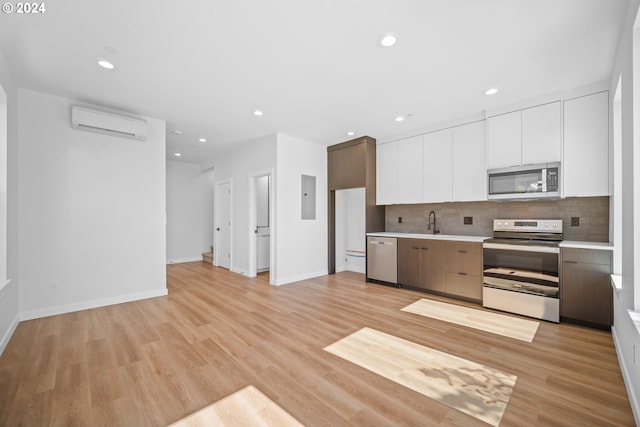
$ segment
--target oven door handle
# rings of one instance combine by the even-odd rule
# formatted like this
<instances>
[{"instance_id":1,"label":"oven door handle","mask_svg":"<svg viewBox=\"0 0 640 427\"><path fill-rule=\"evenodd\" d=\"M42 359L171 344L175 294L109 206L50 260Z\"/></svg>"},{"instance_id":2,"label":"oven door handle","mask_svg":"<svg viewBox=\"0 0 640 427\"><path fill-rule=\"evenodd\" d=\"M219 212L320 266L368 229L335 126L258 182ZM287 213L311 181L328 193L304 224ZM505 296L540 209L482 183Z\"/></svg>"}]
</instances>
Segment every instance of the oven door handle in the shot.
<instances>
[{"instance_id":1,"label":"oven door handle","mask_svg":"<svg viewBox=\"0 0 640 427\"><path fill-rule=\"evenodd\" d=\"M484 249L496 249L514 251L536 252L539 253L554 253L558 254L561 250L557 247L536 246L522 245L510 244L494 243L484 243L483 246Z\"/></svg>"}]
</instances>

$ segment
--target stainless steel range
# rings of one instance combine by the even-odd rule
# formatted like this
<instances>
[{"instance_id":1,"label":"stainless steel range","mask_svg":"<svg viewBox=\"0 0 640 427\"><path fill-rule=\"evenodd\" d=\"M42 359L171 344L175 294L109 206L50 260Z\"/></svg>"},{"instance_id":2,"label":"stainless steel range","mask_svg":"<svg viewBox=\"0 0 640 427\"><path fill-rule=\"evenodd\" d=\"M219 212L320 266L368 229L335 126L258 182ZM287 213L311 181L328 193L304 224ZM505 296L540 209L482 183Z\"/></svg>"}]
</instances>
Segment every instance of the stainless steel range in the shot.
<instances>
[{"instance_id":1,"label":"stainless steel range","mask_svg":"<svg viewBox=\"0 0 640 427\"><path fill-rule=\"evenodd\" d=\"M559 322L559 256L560 252L559 245L562 240L562 220L556 219L533 220L529 219L495 219L493 225L494 237L485 241L483 245L483 306L491 308L555 322Z\"/></svg>"}]
</instances>

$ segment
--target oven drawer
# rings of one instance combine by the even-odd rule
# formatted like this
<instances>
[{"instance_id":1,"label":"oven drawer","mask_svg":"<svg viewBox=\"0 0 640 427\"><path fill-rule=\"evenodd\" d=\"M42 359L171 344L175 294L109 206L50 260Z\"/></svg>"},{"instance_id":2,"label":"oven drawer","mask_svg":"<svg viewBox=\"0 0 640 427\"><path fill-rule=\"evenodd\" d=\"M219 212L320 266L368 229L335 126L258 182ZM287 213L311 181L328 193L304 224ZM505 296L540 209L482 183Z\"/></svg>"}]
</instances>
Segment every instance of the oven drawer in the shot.
<instances>
[{"instance_id":1,"label":"oven drawer","mask_svg":"<svg viewBox=\"0 0 640 427\"><path fill-rule=\"evenodd\" d=\"M483 306L485 307L518 314L559 323L560 318L559 313L560 300L556 298L550 298L492 288L483 287Z\"/></svg>"}]
</instances>

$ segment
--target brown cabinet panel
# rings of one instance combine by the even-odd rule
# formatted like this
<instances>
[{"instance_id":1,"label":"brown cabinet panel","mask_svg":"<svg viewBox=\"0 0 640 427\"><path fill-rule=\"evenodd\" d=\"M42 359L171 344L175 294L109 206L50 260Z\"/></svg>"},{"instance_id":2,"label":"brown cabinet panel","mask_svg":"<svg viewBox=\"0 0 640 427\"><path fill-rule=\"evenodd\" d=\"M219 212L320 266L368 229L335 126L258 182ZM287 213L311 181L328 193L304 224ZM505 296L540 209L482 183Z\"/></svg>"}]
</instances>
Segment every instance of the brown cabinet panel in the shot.
<instances>
[{"instance_id":1,"label":"brown cabinet panel","mask_svg":"<svg viewBox=\"0 0 640 427\"><path fill-rule=\"evenodd\" d=\"M421 287L421 252L418 239L406 239L402 238L398 240L398 283L402 285L413 287Z\"/></svg>"},{"instance_id":2,"label":"brown cabinet panel","mask_svg":"<svg viewBox=\"0 0 640 427\"><path fill-rule=\"evenodd\" d=\"M328 182L329 190L334 190L366 187L366 144L358 144L328 152Z\"/></svg>"},{"instance_id":3,"label":"brown cabinet panel","mask_svg":"<svg viewBox=\"0 0 640 427\"><path fill-rule=\"evenodd\" d=\"M446 250L456 252L474 254L482 254L482 243L473 242L451 241L446 241Z\"/></svg>"},{"instance_id":4,"label":"brown cabinet panel","mask_svg":"<svg viewBox=\"0 0 640 427\"><path fill-rule=\"evenodd\" d=\"M464 273L468 275L481 276L483 268L482 263L482 255L479 253L471 253L456 251L447 251L446 266L446 271L454 273Z\"/></svg>"},{"instance_id":5,"label":"brown cabinet panel","mask_svg":"<svg viewBox=\"0 0 640 427\"><path fill-rule=\"evenodd\" d=\"M426 289L441 292L445 292L445 270L444 266L446 253L441 249L442 245L434 245L434 246L422 248L423 263L422 264L422 287Z\"/></svg>"},{"instance_id":6,"label":"brown cabinet panel","mask_svg":"<svg viewBox=\"0 0 640 427\"><path fill-rule=\"evenodd\" d=\"M612 326L612 309L613 291L610 283L611 263L611 252L598 250L563 248L563 256L561 285L561 316L565 318L602 326ZM580 260L594 261L592 262L581 262Z\"/></svg>"},{"instance_id":7,"label":"brown cabinet panel","mask_svg":"<svg viewBox=\"0 0 640 427\"><path fill-rule=\"evenodd\" d=\"M563 261L570 261L582 263L597 264L607 265L611 266L612 252L608 250L581 249L575 248L562 248L562 257Z\"/></svg>"},{"instance_id":8,"label":"brown cabinet panel","mask_svg":"<svg viewBox=\"0 0 640 427\"><path fill-rule=\"evenodd\" d=\"M446 293L476 300L482 300L482 276L468 275L458 273L446 272L446 285L445 289Z\"/></svg>"}]
</instances>

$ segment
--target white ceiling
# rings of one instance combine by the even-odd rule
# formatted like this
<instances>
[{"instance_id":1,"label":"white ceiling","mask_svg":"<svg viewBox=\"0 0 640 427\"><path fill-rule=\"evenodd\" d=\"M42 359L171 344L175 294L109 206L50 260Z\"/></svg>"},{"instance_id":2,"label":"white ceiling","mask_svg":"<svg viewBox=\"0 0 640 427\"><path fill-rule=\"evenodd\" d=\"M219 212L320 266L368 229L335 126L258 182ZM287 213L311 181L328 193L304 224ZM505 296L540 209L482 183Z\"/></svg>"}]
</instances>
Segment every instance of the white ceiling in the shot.
<instances>
[{"instance_id":1,"label":"white ceiling","mask_svg":"<svg viewBox=\"0 0 640 427\"><path fill-rule=\"evenodd\" d=\"M0 46L20 87L47 92L130 112L167 120L167 157L179 150L183 161L202 162L240 142L277 132L328 145L348 140L347 131L383 139L520 100L608 79L628 0L302 0L194 0L189 2L161 0L57 0L45 2L46 12L41 15L0 14ZM399 35L394 48L380 48L376 42L387 31ZM117 68L110 72L95 65L98 58L112 59ZM483 94L490 86L501 90L491 98ZM401 124L394 121L395 116L413 114ZM264 110L264 117L252 116L255 109ZM171 134L174 128L183 131L182 137ZM200 136L209 140L203 144L196 141Z\"/></svg>"}]
</instances>

